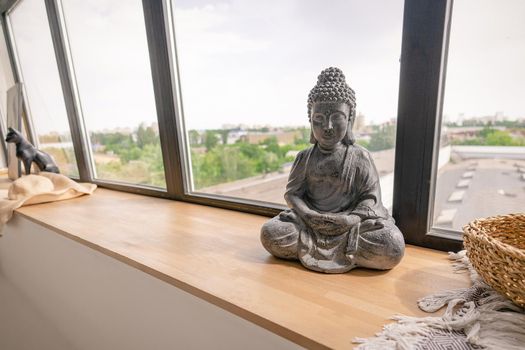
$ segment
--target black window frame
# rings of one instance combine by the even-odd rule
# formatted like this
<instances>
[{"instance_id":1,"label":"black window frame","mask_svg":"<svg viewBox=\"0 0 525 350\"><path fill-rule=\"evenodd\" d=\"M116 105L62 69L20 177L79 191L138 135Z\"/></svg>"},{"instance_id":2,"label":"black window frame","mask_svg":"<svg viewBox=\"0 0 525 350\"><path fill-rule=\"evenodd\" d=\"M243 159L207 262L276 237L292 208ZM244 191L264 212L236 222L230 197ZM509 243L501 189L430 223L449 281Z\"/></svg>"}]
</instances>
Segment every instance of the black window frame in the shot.
<instances>
[{"instance_id":1,"label":"black window frame","mask_svg":"<svg viewBox=\"0 0 525 350\"><path fill-rule=\"evenodd\" d=\"M462 244L455 233L432 229L433 200L435 191L436 173L448 44L453 0L405 0L404 9L394 179L393 215L405 237L407 243L442 250L459 250ZM190 175L187 138L185 134L183 105L180 93L180 83L177 64L177 53L173 21L173 11L170 0L142 0L144 23L146 31L166 182L166 189L98 179L94 178L94 166L77 90L73 67L60 0L45 0L46 7L76 157L79 170L79 180L96 183L100 187L230 209L268 216L273 216L283 209L282 205L201 193L189 192ZM8 23L8 13L16 4L18 0L0 0L0 10L3 28L10 54L10 59L16 82L20 81L17 71L17 58L10 41L11 35Z\"/></svg>"},{"instance_id":2,"label":"black window frame","mask_svg":"<svg viewBox=\"0 0 525 350\"><path fill-rule=\"evenodd\" d=\"M393 214L408 243L415 245L448 251L461 249L462 241L456 231L438 230L432 227L433 210L442 119L442 111L451 20L452 16L453 0L427 0L423 1L413 0L405 0L399 95L395 161Z\"/></svg>"}]
</instances>

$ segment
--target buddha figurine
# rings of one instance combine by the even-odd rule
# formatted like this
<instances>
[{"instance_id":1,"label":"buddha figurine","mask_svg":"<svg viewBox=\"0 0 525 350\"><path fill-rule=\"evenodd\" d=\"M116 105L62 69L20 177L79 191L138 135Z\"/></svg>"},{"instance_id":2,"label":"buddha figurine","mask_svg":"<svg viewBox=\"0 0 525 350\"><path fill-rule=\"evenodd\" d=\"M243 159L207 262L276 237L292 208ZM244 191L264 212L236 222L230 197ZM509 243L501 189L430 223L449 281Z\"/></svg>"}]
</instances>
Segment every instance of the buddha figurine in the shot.
<instances>
[{"instance_id":1,"label":"buddha figurine","mask_svg":"<svg viewBox=\"0 0 525 350\"><path fill-rule=\"evenodd\" d=\"M328 273L343 273L357 267L385 270L393 268L399 263L404 253L404 238L381 201L380 181L376 168L368 151L355 143L352 128L356 113L355 92L347 85L343 72L337 68L329 68L322 71L315 86L308 96L308 113L311 126L311 147L302 151L297 155L289 176L285 197L289 208L264 224L261 230L261 241L266 250L277 258L298 260L308 269Z\"/></svg>"}]
</instances>

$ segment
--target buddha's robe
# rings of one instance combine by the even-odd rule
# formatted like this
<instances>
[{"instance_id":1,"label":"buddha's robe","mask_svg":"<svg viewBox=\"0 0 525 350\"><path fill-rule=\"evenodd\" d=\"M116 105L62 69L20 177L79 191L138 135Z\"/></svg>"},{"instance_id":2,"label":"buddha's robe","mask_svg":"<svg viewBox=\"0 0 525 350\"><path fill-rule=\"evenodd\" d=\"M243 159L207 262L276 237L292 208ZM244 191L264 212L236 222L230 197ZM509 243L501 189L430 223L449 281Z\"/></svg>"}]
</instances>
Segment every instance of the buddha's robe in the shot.
<instances>
[{"instance_id":1,"label":"buddha's robe","mask_svg":"<svg viewBox=\"0 0 525 350\"><path fill-rule=\"evenodd\" d=\"M320 213L332 213L344 215L355 214L361 218L361 222L352 227L349 231L334 235L324 234L314 229L292 209L283 212L266 223L261 230L261 240L265 248L274 256L286 259L299 259L304 266L313 270L330 273L339 273L348 271L358 266L377 269L390 269L400 261L404 252L404 241L401 233L381 201L379 178L377 171L368 151L357 145L346 146L338 155L323 155L316 144L310 148L299 153L291 170L285 196L294 195L301 198L312 209Z\"/></svg>"}]
</instances>

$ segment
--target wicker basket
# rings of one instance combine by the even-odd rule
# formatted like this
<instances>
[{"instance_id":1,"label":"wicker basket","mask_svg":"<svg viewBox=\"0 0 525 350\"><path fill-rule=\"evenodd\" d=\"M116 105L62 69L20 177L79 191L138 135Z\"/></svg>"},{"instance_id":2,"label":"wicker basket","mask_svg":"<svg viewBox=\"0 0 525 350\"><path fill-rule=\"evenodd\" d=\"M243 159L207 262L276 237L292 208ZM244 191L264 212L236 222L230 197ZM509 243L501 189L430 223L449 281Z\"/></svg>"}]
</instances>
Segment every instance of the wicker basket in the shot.
<instances>
[{"instance_id":1,"label":"wicker basket","mask_svg":"<svg viewBox=\"0 0 525 350\"><path fill-rule=\"evenodd\" d=\"M475 269L487 284L507 297L521 307L525 307L525 214L511 214L475 220L464 227L464 245L467 251L467 255Z\"/></svg>"}]
</instances>

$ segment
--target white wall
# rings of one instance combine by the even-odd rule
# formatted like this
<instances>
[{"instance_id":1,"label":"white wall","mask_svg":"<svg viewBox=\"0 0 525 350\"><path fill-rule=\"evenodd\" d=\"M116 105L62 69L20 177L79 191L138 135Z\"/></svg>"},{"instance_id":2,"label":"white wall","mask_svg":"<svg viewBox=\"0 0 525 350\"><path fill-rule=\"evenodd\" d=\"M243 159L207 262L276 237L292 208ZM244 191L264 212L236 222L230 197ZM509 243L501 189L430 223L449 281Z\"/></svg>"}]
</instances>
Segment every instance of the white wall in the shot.
<instances>
[{"instance_id":1,"label":"white wall","mask_svg":"<svg viewBox=\"0 0 525 350\"><path fill-rule=\"evenodd\" d=\"M525 159L525 147L515 146L453 146L452 151L460 156L464 159L486 158L499 159Z\"/></svg>"},{"instance_id":2,"label":"white wall","mask_svg":"<svg viewBox=\"0 0 525 350\"><path fill-rule=\"evenodd\" d=\"M32 222L16 214L0 239L0 349L50 349L55 350L68 349L209 349L297 349L297 345L281 337L158 279Z\"/></svg>"},{"instance_id":3,"label":"white wall","mask_svg":"<svg viewBox=\"0 0 525 350\"><path fill-rule=\"evenodd\" d=\"M450 145L440 148L438 158L438 170L450 162L451 152L452 149Z\"/></svg>"}]
</instances>

